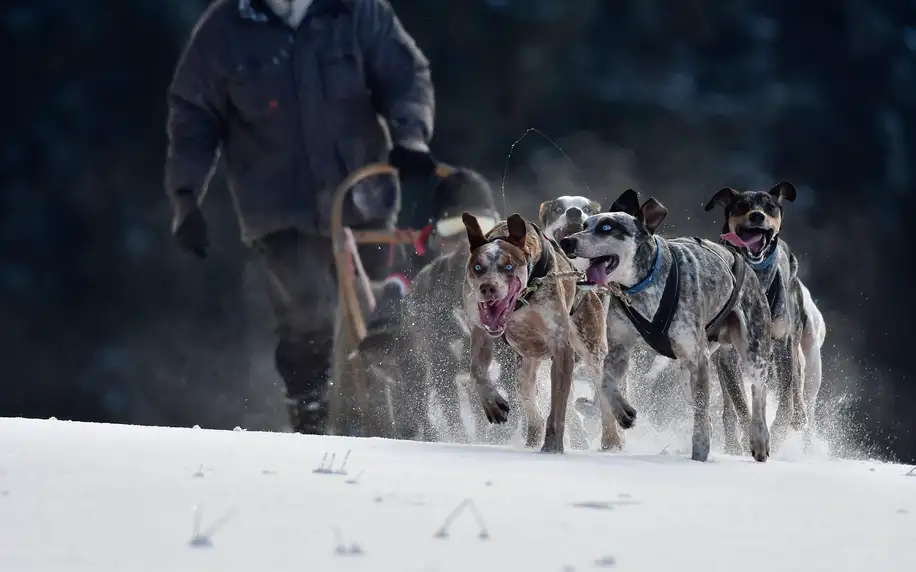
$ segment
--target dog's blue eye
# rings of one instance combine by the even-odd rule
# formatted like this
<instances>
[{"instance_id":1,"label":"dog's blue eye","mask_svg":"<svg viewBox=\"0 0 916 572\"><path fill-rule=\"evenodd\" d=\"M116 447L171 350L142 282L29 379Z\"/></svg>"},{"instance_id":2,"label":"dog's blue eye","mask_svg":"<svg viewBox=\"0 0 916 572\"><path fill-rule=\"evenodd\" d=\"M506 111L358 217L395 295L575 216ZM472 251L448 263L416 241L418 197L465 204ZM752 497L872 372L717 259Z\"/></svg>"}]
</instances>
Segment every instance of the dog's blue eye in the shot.
<instances>
[{"instance_id":1,"label":"dog's blue eye","mask_svg":"<svg viewBox=\"0 0 916 572\"><path fill-rule=\"evenodd\" d=\"M482 270L482 268L480 264L475 264L474 267L473 267L476 272L481 272Z\"/></svg>"},{"instance_id":2,"label":"dog's blue eye","mask_svg":"<svg viewBox=\"0 0 916 572\"><path fill-rule=\"evenodd\" d=\"M505 270L508 271L512 271L514 267L514 265L512 264L506 264L505 266Z\"/></svg>"},{"instance_id":3,"label":"dog's blue eye","mask_svg":"<svg viewBox=\"0 0 916 572\"><path fill-rule=\"evenodd\" d=\"M603 232L609 232L611 231L611 227L609 224L605 224L601 226L600 229Z\"/></svg>"}]
</instances>

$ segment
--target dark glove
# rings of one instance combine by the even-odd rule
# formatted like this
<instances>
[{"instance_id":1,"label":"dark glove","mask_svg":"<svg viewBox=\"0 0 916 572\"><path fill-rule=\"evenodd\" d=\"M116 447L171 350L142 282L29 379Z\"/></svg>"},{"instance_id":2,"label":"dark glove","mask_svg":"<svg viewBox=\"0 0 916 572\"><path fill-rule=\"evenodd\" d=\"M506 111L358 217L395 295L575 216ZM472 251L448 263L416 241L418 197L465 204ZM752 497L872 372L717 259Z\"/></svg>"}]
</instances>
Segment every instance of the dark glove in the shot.
<instances>
[{"instance_id":1,"label":"dark glove","mask_svg":"<svg viewBox=\"0 0 916 572\"><path fill-rule=\"evenodd\" d=\"M206 222L196 200L191 192L179 190L172 225L172 232L177 239L181 248L201 258L206 258L209 245Z\"/></svg>"},{"instance_id":2,"label":"dark glove","mask_svg":"<svg viewBox=\"0 0 916 572\"><path fill-rule=\"evenodd\" d=\"M401 178L405 178L414 177L428 180L434 176L436 171L437 163L432 154L427 151L418 151L399 146L395 146L391 151L389 155L389 163L398 170Z\"/></svg>"}]
</instances>

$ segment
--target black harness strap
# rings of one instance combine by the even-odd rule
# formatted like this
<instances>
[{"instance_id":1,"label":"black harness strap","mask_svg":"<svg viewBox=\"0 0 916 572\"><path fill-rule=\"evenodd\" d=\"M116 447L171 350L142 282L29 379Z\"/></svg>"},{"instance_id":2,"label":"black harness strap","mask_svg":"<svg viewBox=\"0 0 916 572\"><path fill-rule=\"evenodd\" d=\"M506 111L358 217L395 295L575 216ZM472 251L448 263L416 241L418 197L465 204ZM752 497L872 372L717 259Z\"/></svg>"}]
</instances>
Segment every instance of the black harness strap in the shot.
<instances>
[{"instance_id":1,"label":"black harness strap","mask_svg":"<svg viewBox=\"0 0 916 572\"><path fill-rule=\"evenodd\" d=\"M541 243L541 254L539 258L532 267L530 271L527 283L522 293L517 300L513 311L517 311L528 303L528 299L537 289L537 281L547 276L554 267L554 255L549 240L537 225L530 223L535 228ZM505 237L497 237L492 240L505 240ZM501 338L507 342L504 332Z\"/></svg>"},{"instance_id":2,"label":"black harness strap","mask_svg":"<svg viewBox=\"0 0 916 572\"><path fill-rule=\"evenodd\" d=\"M803 295L800 288L795 291L797 291L797 305L800 316L801 324L802 329L808 328L807 327L810 317L805 307Z\"/></svg>"},{"instance_id":3,"label":"black harness strap","mask_svg":"<svg viewBox=\"0 0 916 572\"><path fill-rule=\"evenodd\" d=\"M544 234L537 226L532 223L538 234L541 244L541 255L531 269L526 286L526 291L522 293L517 300L514 310L518 310L523 306L527 304L528 299L534 292L536 288L533 288L537 280L543 279L554 268L554 258L551 246Z\"/></svg>"},{"instance_id":4,"label":"black harness strap","mask_svg":"<svg viewBox=\"0 0 916 572\"><path fill-rule=\"evenodd\" d=\"M669 329L679 301L679 270L676 258L672 253L671 264L661 299L657 310L652 320L648 320L635 311L625 302L620 303L624 312L649 346L658 353L672 359L676 359L671 344L669 333Z\"/></svg>"},{"instance_id":5,"label":"black harness strap","mask_svg":"<svg viewBox=\"0 0 916 572\"><path fill-rule=\"evenodd\" d=\"M745 277L747 266L743 258L739 254L732 252L734 259L732 267L733 283L733 289L729 299L720 311L706 327L707 340L711 341L717 341L717 332L727 317L733 310L738 300Z\"/></svg>"},{"instance_id":6,"label":"black harness strap","mask_svg":"<svg viewBox=\"0 0 916 572\"><path fill-rule=\"evenodd\" d=\"M671 344L669 329L679 303L679 271L676 257L672 251L672 261L660 303L652 322L638 314L626 303L621 304L624 312L649 346L658 353L670 359L676 359ZM730 297L718 314L708 323L705 330L709 341L717 341L717 332L736 305L744 282L747 268L743 258L736 253L732 253L734 258L732 267L733 287ZM699 244L707 248L700 239L695 237Z\"/></svg>"},{"instance_id":7,"label":"black harness strap","mask_svg":"<svg viewBox=\"0 0 916 572\"><path fill-rule=\"evenodd\" d=\"M782 285L780 272L777 270L769 287L766 292L766 295L771 313L771 317L775 318L775 312L778 305L782 298L784 289Z\"/></svg>"}]
</instances>

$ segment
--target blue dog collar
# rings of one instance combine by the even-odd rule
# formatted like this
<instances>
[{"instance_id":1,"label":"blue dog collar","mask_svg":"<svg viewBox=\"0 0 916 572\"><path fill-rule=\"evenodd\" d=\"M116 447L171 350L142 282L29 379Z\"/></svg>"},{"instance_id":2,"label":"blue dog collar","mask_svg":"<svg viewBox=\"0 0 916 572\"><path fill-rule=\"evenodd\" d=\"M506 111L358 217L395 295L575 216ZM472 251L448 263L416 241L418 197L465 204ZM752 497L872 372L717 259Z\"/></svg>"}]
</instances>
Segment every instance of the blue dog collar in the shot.
<instances>
[{"instance_id":1,"label":"blue dog collar","mask_svg":"<svg viewBox=\"0 0 916 572\"><path fill-rule=\"evenodd\" d=\"M627 296L638 293L646 289L655 282L662 263L662 250L660 240L657 236L654 236L657 249L656 257L652 268L649 274L641 281L635 285L629 288L624 292Z\"/></svg>"},{"instance_id":2,"label":"blue dog collar","mask_svg":"<svg viewBox=\"0 0 916 572\"><path fill-rule=\"evenodd\" d=\"M771 251L764 259L759 262L755 263L749 263L752 269L757 270L763 270L769 268L775 261L777 257L778 251L778 243L774 242L773 247Z\"/></svg>"}]
</instances>

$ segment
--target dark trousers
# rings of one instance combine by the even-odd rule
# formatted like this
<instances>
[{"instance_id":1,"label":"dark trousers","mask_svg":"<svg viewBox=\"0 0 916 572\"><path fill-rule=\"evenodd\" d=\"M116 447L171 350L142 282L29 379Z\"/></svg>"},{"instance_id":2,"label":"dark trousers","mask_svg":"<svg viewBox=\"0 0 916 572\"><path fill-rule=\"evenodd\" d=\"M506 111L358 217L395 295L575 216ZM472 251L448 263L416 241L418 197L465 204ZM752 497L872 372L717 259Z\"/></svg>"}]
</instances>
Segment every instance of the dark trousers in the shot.
<instances>
[{"instance_id":1,"label":"dark trousers","mask_svg":"<svg viewBox=\"0 0 916 572\"><path fill-rule=\"evenodd\" d=\"M336 274L332 242L329 237L307 234L293 229L273 233L262 238L253 245L265 264L270 298L277 324L276 331L278 341L275 353L275 366L286 385L288 406L293 430L300 433L325 434L327 425L328 383L330 379L334 328L338 303ZM387 275L389 266L389 247L367 245L360 248L360 256L367 273L372 280L382 279Z\"/></svg>"}]
</instances>

